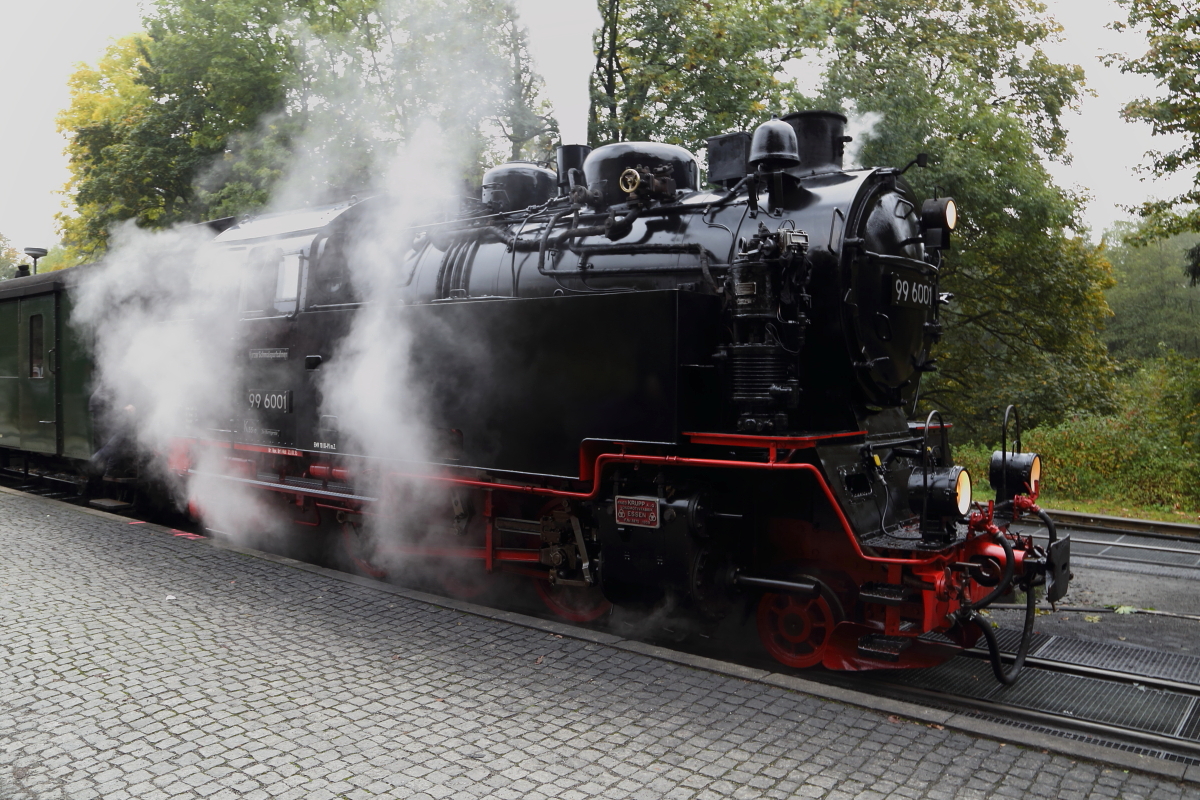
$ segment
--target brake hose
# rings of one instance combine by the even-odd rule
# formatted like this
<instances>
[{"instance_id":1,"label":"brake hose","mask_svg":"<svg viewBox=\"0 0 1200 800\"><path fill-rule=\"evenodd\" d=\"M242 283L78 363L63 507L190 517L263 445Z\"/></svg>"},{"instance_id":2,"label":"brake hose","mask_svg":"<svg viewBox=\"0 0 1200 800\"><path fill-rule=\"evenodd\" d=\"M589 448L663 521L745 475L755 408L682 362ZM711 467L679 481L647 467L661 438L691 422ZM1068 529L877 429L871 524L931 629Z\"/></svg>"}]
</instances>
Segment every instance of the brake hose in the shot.
<instances>
[{"instance_id":1,"label":"brake hose","mask_svg":"<svg viewBox=\"0 0 1200 800\"><path fill-rule=\"evenodd\" d=\"M1026 614L1020 645L1012 666L1006 671L1003 665L997 640L989 621L980 615L979 610L992 602L1012 585L1013 573L1015 569L1015 555L1011 544L1004 533L1000 533L996 536L1005 551L1006 563L1004 578L980 603L968 610L962 621L973 623L978 627L987 643L992 669L998 681L1005 685L1011 685L1015 683L1027 657L1031 641L1035 617L1036 598L1033 585L1026 586Z\"/></svg>"},{"instance_id":2,"label":"brake hose","mask_svg":"<svg viewBox=\"0 0 1200 800\"><path fill-rule=\"evenodd\" d=\"M1003 665L996 636L988 620L982 617L973 609L967 619L979 628L987 642L992 669L998 681L1005 685L1011 685L1015 683L1027 657L1032 637L1036 601L1034 587L1030 586L1026 588L1026 616L1020 645L1012 666L1006 671Z\"/></svg>"},{"instance_id":3,"label":"brake hose","mask_svg":"<svg viewBox=\"0 0 1200 800\"><path fill-rule=\"evenodd\" d=\"M1005 534L1002 532L995 535L1005 552L1005 565L1003 574L993 590L978 602L971 605L975 609L985 608L1007 591L1011 585L1015 571L1015 557L1012 546Z\"/></svg>"}]
</instances>

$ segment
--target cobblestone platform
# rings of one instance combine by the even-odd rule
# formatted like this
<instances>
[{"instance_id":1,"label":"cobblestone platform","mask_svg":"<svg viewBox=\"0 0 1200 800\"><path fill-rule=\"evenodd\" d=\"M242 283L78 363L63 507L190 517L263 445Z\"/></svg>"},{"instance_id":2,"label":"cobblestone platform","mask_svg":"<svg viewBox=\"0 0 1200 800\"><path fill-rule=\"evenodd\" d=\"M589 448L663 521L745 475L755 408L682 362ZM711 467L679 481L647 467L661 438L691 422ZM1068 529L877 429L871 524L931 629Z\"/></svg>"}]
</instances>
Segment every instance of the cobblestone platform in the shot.
<instances>
[{"instance_id":1,"label":"cobblestone platform","mask_svg":"<svg viewBox=\"0 0 1200 800\"><path fill-rule=\"evenodd\" d=\"M691 667L613 646L485 618L239 553L41 499L0 492L0 798L50 800L190 798L564 798L1020 798L1174 798L1199 795L1193 787L1110 766L976 737Z\"/></svg>"}]
</instances>

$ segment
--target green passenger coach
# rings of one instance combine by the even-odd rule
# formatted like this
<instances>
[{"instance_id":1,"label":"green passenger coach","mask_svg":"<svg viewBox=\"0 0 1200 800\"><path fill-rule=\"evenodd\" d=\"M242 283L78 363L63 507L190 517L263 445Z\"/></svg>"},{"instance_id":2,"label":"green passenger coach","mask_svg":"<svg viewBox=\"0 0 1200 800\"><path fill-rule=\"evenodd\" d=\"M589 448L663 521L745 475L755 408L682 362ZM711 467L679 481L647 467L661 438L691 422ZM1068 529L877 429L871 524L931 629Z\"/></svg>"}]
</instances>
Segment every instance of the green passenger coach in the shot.
<instances>
[{"instance_id":1,"label":"green passenger coach","mask_svg":"<svg viewBox=\"0 0 1200 800\"><path fill-rule=\"evenodd\" d=\"M6 466L23 465L40 455L86 461L96 448L89 406L92 366L89 351L80 333L69 324L73 300L68 273L53 272L0 282L0 457Z\"/></svg>"}]
</instances>

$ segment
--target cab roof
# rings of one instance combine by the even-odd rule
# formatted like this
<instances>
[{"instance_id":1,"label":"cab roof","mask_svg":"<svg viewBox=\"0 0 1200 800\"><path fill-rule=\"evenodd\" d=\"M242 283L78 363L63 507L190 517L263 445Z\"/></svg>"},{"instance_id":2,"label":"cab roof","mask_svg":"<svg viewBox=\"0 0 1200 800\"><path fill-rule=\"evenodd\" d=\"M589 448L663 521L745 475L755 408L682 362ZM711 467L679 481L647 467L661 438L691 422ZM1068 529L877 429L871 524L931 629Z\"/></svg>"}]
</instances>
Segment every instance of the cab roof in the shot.
<instances>
[{"instance_id":1,"label":"cab roof","mask_svg":"<svg viewBox=\"0 0 1200 800\"><path fill-rule=\"evenodd\" d=\"M361 203L356 198L348 201L326 206L262 214L250 217L234 225L218 235L213 241L219 244L280 237L318 231L328 226Z\"/></svg>"}]
</instances>

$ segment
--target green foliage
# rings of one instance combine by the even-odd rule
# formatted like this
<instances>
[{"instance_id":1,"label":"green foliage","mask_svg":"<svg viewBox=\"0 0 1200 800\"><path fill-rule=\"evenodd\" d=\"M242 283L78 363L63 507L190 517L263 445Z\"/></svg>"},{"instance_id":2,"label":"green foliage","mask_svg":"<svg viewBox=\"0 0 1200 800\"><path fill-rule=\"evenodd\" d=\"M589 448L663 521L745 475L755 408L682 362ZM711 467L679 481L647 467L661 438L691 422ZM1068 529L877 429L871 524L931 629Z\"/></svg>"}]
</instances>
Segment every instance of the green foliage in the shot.
<instances>
[{"instance_id":1,"label":"green foliage","mask_svg":"<svg viewBox=\"0 0 1200 800\"><path fill-rule=\"evenodd\" d=\"M0 280L11 278L15 276L18 265L25 257L13 247L9 239L0 233Z\"/></svg>"},{"instance_id":2,"label":"green foliage","mask_svg":"<svg viewBox=\"0 0 1200 800\"><path fill-rule=\"evenodd\" d=\"M746 129L784 107L794 90L793 84L779 76L784 64L805 48L817 46L827 34L830 18L823 2L781 2L777 0L708 0L699 6L692 0L599 0L603 25L596 38L597 65L593 80L589 141L594 145L610 142L653 139L700 149L706 137L727 131Z\"/></svg>"},{"instance_id":3,"label":"green foliage","mask_svg":"<svg viewBox=\"0 0 1200 800\"><path fill-rule=\"evenodd\" d=\"M1043 455L1045 504L1063 500L1090 501L1117 500L1121 505L1200 511L1200 361L1163 350L1162 356L1122 380L1117 393L1118 411L1105 415L1078 414L1057 424L1030 430L1023 437L1024 449ZM986 482L988 457L1000 443L990 445L970 444L955 449L955 460L967 467L978 483Z\"/></svg>"},{"instance_id":4,"label":"green foliage","mask_svg":"<svg viewBox=\"0 0 1200 800\"><path fill-rule=\"evenodd\" d=\"M107 242L108 229L114 222L132 217L149 221L168 216L181 188L176 180L171 188L165 181L178 172L171 160L186 148L168 138L152 135L153 102L149 90L138 81L146 64L144 54L145 36L124 37L111 45L95 67L81 65L68 81L72 104L58 116L58 130L69 135L68 152L71 177L66 189L75 202L74 215L60 214L58 218L65 243L80 257L92 257L102 252ZM155 183L161 184L154 192L147 189Z\"/></svg>"},{"instance_id":5,"label":"green foliage","mask_svg":"<svg viewBox=\"0 0 1200 800\"><path fill-rule=\"evenodd\" d=\"M79 265L84 262L66 246L59 244L49 249L48 254L39 261L39 272L47 272L60 270Z\"/></svg>"},{"instance_id":6,"label":"green foliage","mask_svg":"<svg viewBox=\"0 0 1200 800\"><path fill-rule=\"evenodd\" d=\"M1189 0L1118 0L1127 12L1126 20L1112 24L1113 29L1145 31L1149 49L1139 57L1111 56L1108 61L1120 64L1123 72L1149 76L1157 79L1162 95L1139 98L1124 106L1123 114L1127 119L1148 122L1154 135L1182 136L1184 142L1175 149L1151 153L1150 171L1156 176L1193 173L1195 178L1191 189L1173 198L1146 202L1136 209L1147 223L1133 238L1142 242L1187 231L1200 231L1200 6ZM1200 278L1200 253L1200 249L1192 255L1193 280Z\"/></svg>"},{"instance_id":7,"label":"green foliage","mask_svg":"<svg viewBox=\"0 0 1200 800\"><path fill-rule=\"evenodd\" d=\"M1030 432L1028 448L1045 456L1045 490L1048 498L1061 497L1088 499L1121 498L1121 502L1134 506L1180 507L1190 510L1200 508L1200 461L1163 431L1147 425L1144 416L1131 409L1120 416L1084 416L1067 421L1055 427Z\"/></svg>"},{"instance_id":8,"label":"green foliage","mask_svg":"<svg viewBox=\"0 0 1200 800\"><path fill-rule=\"evenodd\" d=\"M994 493L990 488L988 481L990 458L991 454L995 448L977 443L969 442L954 447L952 451L954 462L966 468L972 479L973 495L975 500L984 502L994 498Z\"/></svg>"},{"instance_id":9,"label":"green foliage","mask_svg":"<svg viewBox=\"0 0 1200 800\"><path fill-rule=\"evenodd\" d=\"M1036 3L1019 0L973 0L937 5L920 0L876 0L847 6L835 36L823 100L862 114L870 112L883 116L863 145L859 161L875 164L905 164L921 151L931 153L933 166L906 174L919 196L952 195L958 203L961 220L939 282L955 299L943 312L946 333L936 352L939 370L923 387L924 402L948 410L967 439L991 433L1005 404L1017 402L1030 425L1062 421L1072 410L1099 412L1110 408L1113 372L1097 334L1108 311L1102 291L1111 284L1107 262L1080 234L1080 199L1052 184L1042 158L1065 158L1065 136L1060 117L1081 98L1083 74L1078 67L1053 64L1041 49L1058 31Z\"/></svg>"},{"instance_id":10,"label":"green foliage","mask_svg":"<svg viewBox=\"0 0 1200 800\"><path fill-rule=\"evenodd\" d=\"M1166 428L1173 432L1180 444L1190 448L1193 453L1200 455L1200 358L1189 358L1163 347L1163 357L1156 363L1152 363L1146 370L1153 379L1159 394L1159 416Z\"/></svg>"},{"instance_id":11,"label":"green foliage","mask_svg":"<svg viewBox=\"0 0 1200 800\"><path fill-rule=\"evenodd\" d=\"M1105 294L1114 316L1108 321L1103 336L1112 357L1119 359L1149 359L1159 357L1162 345L1184 356L1200 359L1200 287L1189 286L1185 276L1188 249L1200 248L1200 234L1182 234L1140 246L1129 245L1123 241L1141 232L1142 228L1123 222L1106 233L1105 241L1112 242L1104 254L1112 264L1116 284Z\"/></svg>"},{"instance_id":12,"label":"green foliage","mask_svg":"<svg viewBox=\"0 0 1200 800\"><path fill-rule=\"evenodd\" d=\"M145 18L147 33L117 42L96 67L82 66L71 80L72 104L60 118L60 129L68 135L72 174L68 189L77 213L60 221L73 258L102 254L112 225L127 218L149 228L257 211L273 198L295 203L312 203L359 193L372 186L388 153L427 120L439 122L447 140L484 161L493 128L501 128L505 149L516 155L544 150L555 125L539 95L540 81L530 68L527 49L512 7L502 0L343 0L337 4L304 0L156 0Z\"/></svg>"}]
</instances>

